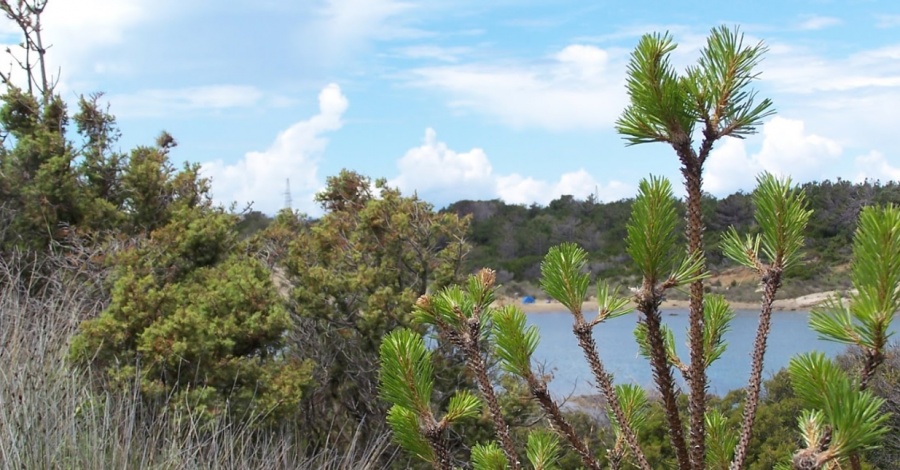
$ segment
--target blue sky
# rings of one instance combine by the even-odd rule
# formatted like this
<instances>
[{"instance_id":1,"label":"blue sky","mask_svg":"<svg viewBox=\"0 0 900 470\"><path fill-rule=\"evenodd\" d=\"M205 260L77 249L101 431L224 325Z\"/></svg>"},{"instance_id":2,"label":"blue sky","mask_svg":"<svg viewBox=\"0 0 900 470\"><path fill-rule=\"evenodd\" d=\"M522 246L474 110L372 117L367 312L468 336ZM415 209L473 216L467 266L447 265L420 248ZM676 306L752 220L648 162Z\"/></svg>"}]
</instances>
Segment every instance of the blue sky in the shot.
<instances>
[{"instance_id":1,"label":"blue sky","mask_svg":"<svg viewBox=\"0 0 900 470\"><path fill-rule=\"evenodd\" d=\"M179 141L174 159L202 163L218 202L253 202L255 208L272 214L283 206L285 179L290 178L294 208L317 215L312 195L323 187L325 178L347 168L388 181L441 207L456 200L500 198L513 203L546 203L562 194L613 200L634 195L639 179L653 173L680 180L672 149L660 144L626 147L612 125L626 104L624 80L628 55L642 33L669 30L680 45L672 59L680 70L694 61L709 29L719 24L740 25L749 42L763 41L771 48L761 66L760 95L773 98L777 111L752 139L719 142L706 170L707 190L718 195L752 188L756 173L764 169L805 181L830 178L900 180L900 158L896 137L900 120L900 4L893 1L756 1L751 7L745 2L582 2L567 0L300 0L51 0L45 14L52 63L63 71L59 91L72 103L80 93L103 91L123 131L122 149L149 143L164 128ZM16 39L9 24L0 29L9 44Z\"/></svg>"}]
</instances>

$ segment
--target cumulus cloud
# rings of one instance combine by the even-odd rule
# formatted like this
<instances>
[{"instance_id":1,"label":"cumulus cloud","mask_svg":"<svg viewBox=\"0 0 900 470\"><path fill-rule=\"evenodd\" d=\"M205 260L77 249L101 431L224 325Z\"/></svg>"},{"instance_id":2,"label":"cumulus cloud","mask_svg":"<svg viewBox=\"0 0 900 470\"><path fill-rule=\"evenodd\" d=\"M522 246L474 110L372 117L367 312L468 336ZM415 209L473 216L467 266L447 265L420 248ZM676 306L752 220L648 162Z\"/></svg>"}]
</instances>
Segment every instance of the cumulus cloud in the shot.
<instances>
[{"instance_id":1,"label":"cumulus cloud","mask_svg":"<svg viewBox=\"0 0 900 470\"><path fill-rule=\"evenodd\" d=\"M571 195L579 199L584 199L594 193L600 201L617 200L634 195L632 188L625 184L617 181L612 181L603 185L584 169L580 169L576 171L564 173L555 181L538 180L531 177L524 177L516 173L506 176L498 177L497 182L497 195L507 203L516 204L528 204L536 202L540 204L546 204L563 195Z\"/></svg>"},{"instance_id":2,"label":"cumulus cloud","mask_svg":"<svg viewBox=\"0 0 900 470\"><path fill-rule=\"evenodd\" d=\"M338 130L343 126L342 118L350 104L337 84L329 84L319 94L319 113L310 118L296 123L278 134L267 150L249 152L236 163L226 163L221 160L205 163L203 167L204 175L211 177L213 181L212 185L216 200L226 204L234 202L241 204L253 201L255 209L272 214L282 208L284 199L283 190L286 179L290 179L293 194L294 208L310 213L317 209L313 206L312 195L322 187L317 175L318 161L327 144L324 134Z\"/></svg>"},{"instance_id":3,"label":"cumulus cloud","mask_svg":"<svg viewBox=\"0 0 900 470\"><path fill-rule=\"evenodd\" d=\"M773 173L784 175L795 175L799 177L814 177L820 172L820 168L827 165L841 155L842 149L838 143L828 138L813 134L807 134L803 121L779 117L775 117L764 124L762 132L763 142L761 150L754 157L764 169Z\"/></svg>"},{"instance_id":4,"label":"cumulus cloud","mask_svg":"<svg viewBox=\"0 0 900 470\"><path fill-rule=\"evenodd\" d=\"M438 141L435 130L428 128L421 146L410 149L397 163L399 175L390 181L391 185L399 187L404 193L416 192L425 199L441 205L465 199L490 199L499 198L510 204L546 204L562 195L571 195L581 199L595 193L601 201L617 200L631 195L632 189L625 184L615 181L604 184L598 181L584 169L564 173L555 181L540 179L515 173L504 175L496 175L484 149L474 148L463 153L450 149L446 143Z\"/></svg>"},{"instance_id":5,"label":"cumulus cloud","mask_svg":"<svg viewBox=\"0 0 900 470\"><path fill-rule=\"evenodd\" d=\"M732 138L727 138L720 141L718 147L713 150L706 164L706 173L704 177L705 190L717 196L723 196L734 192L740 189L748 189L753 187L753 182L756 174L761 171L760 164L748 156L744 140Z\"/></svg>"},{"instance_id":6,"label":"cumulus cloud","mask_svg":"<svg viewBox=\"0 0 900 470\"><path fill-rule=\"evenodd\" d=\"M856 182L862 182L866 180L891 181L900 181L900 167L895 166L890 164L884 154L876 149L864 155L858 156L855 160L855 164L858 170L856 177Z\"/></svg>"},{"instance_id":7,"label":"cumulus cloud","mask_svg":"<svg viewBox=\"0 0 900 470\"><path fill-rule=\"evenodd\" d=\"M417 191L428 194L437 199L452 199L458 195L466 194L466 198L474 199L493 196L493 183L492 167L483 149L476 148L460 153L448 148L445 142L438 142L436 132L431 128L427 128L422 146L410 149L398 162L399 176L391 181L391 185L396 186L406 193Z\"/></svg>"},{"instance_id":8,"label":"cumulus cloud","mask_svg":"<svg viewBox=\"0 0 900 470\"><path fill-rule=\"evenodd\" d=\"M554 130L583 129L608 129L627 102L624 87L624 67L614 64L609 51L590 45L574 44L566 47L544 61L530 64L509 64L505 65L467 64L415 68L410 74L410 83L415 86L437 90L449 95L449 106L464 112L474 112L489 115L511 126L521 128L540 128Z\"/></svg>"},{"instance_id":9,"label":"cumulus cloud","mask_svg":"<svg viewBox=\"0 0 900 470\"><path fill-rule=\"evenodd\" d=\"M757 174L764 170L780 176L789 176L797 182L818 179L827 176L827 170L840 156L843 150L837 142L818 135L807 133L803 121L779 117L774 117L763 125L761 146L758 152L748 155L745 141L731 138L726 139L713 151L707 164L706 182L708 191L716 195L725 195L740 189L752 188Z\"/></svg>"}]
</instances>

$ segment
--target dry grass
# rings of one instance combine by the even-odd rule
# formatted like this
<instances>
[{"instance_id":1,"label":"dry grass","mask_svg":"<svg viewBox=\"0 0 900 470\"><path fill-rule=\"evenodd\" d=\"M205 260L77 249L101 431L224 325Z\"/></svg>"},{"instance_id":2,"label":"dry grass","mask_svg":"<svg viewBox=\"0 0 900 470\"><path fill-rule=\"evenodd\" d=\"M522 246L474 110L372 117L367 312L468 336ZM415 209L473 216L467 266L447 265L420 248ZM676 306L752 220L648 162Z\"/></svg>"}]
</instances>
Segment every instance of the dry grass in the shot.
<instances>
[{"instance_id":1,"label":"dry grass","mask_svg":"<svg viewBox=\"0 0 900 470\"><path fill-rule=\"evenodd\" d=\"M103 297L93 283L73 280L73 271L66 269L58 258L57 265L43 265L44 271L53 273L31 282L21 275L22 266L31 267L27 259L0 260L0 469L42 468L105 469L117 468L190 469L248 468L273 469L321 468L326 469L371 469L384 467L383 455L388 447L387 433L373 443L355 439L349 448L313 450L304 445L302 433L291 429L264 432L237 422L223 421L201 427L190 415L173 415L166 406L154 407L156 413L143 403L135 391L103 391L87 371L76 370L65 360L69 341L81 320L97 314L103 306Z\"/></svg>"}]
</instances>

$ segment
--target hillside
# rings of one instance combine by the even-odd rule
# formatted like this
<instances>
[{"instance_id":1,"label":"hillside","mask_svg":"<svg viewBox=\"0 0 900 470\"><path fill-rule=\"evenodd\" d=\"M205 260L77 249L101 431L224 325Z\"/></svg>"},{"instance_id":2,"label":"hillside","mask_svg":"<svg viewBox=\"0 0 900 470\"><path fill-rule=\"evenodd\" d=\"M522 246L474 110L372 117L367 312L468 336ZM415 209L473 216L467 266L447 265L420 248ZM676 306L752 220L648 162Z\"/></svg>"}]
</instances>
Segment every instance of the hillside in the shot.
<instances>
[{"instance_id":1,"label":"hillside","mask_svg":"<svg viewBox=\"0 0 900 470\"><path fill-rule=\"evenodd\" d=\"M608 280L615 284L631 285L638 280L625 249L626 226L631 212L631 199L601 203L591 198L581 200L565 195L544 206L508 204L498 199L482 201L462 200L451 204L441 211L470 217L468 236L471 250L464 261L464 268L471 273L482 267L490 267L498 271L498 281L505 285L507 294L539 293L536 283L540 273L540 263L549 248L563 242L576 242L590 253L589 269L594 277ZM804 262L800 268L790 273L779 298L792 298L825 291L846 289L849 285L848 275L851 243L858 214L862 207L873 204L900 203L900 183L869 181L858 183L840 180L813 182L802 185L813 213L807 228ZM731 301L753 302L759 299L755 277L723 257L718 245L723 233L732 225L741 233L751 233L756 229L751 193L738 192L721 198L706 194L704 205L711 277L707 283L709 290L725 293ZM238 228L244 237L266 228L272 220L264 214L254 211L245 214ZM676 291L672 299L680 298Z\"/></svg>"},{"instance_id":2,"label":"hillside","mask_svg":"<svg viewBox=\"0 0 900 470\"><path fill-rule=\"evenodd\" d=\"M444 209L462 216L471 216L470 238L473 248L466 261L466 267L471 270L486 266L496 268L501 281L525 290L538 279L541 260L548 248L565 241L577 242L591 254L589 268L594 276L625 283L637 280L625 250L626 225L630 214L631 199L602 203L592 199L578 200L570 196L563 196L545 206L510 205L498 200L457 202ZM869 204L900 203L900 186L895 182L884 183L868 181L860 183L839 180L803 184L809 205L813 212L806 234L805 263L791 274L782 293L782 297L793 297L821 291L846 288L849 284L846 274L850 257L850 246L859 210ZM704 203L710 270L714 273L708 284L712 290L727 290L729 299L750 301L757 299L755 280L745 271L734 266L722 256L718 243L723 233L732 225L742 234L756 230L751 194L739 192L723 198L706 195Z\"/></svg>"}]
</instances>

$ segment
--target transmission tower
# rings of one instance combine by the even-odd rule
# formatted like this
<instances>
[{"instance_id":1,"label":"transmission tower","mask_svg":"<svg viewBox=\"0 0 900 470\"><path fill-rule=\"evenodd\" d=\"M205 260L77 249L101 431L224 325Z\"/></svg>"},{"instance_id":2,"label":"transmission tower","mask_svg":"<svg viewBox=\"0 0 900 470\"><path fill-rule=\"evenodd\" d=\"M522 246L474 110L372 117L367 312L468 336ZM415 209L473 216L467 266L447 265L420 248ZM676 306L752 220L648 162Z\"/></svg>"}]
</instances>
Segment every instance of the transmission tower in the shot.
<instances>
[{"instance_id":1,"label":"transmission tower","mask_svg":"<svg viewBox=\"0 0 900 470\"><path fill-rule=\"evenodd\" d=\"M288 210L292 210L292 198L290 188L290 179L286 179L286 183L284 195L284 208Z\"/></svg>"}]
</instances>

